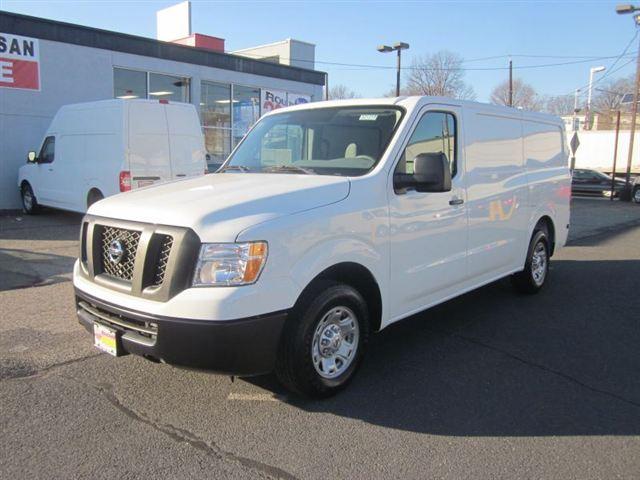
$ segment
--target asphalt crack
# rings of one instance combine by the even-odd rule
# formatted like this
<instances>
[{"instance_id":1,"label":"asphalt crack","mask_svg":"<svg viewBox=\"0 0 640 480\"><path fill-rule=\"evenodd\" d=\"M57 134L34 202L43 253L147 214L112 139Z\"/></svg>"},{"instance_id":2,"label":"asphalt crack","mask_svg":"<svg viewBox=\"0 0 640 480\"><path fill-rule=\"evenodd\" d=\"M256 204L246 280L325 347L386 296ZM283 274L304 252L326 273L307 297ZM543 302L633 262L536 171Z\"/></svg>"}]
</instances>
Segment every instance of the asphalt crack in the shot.
<instances>
[{"instance_id":1,"label":"asphalt crack","mask_svg":"<svg viewBox=\"0 0 640 480\"><path fill-rule=\"evenodd\" d=\"M476 339L453 332L444 330L430 329L429 330L435 333L443 334L496 352L529 366L557 376L588 390L594 393L598 393L623 402L634 407L640 407L640 403L626 398L615 393L595 387L559 370L554 369L531 361L512 353Z\"/></svg>"},{"instance_id":2,"label":"asphalt crack","mask_svg":"<svg viewBox=\"0 0 640 480\"><path fill-rule=\"evenodd\" d=\"M213 442L206 441L189 430L169 424L157 422L146 415L124 404L115 393L113 385L107 383L96 385L84 382L68 375L59 375L62 377L80 384L97 392L117 409L133 420L146 424L163 433L176 442L184 442L196 449L219 460L235 462L255 472L262 477L268 479L298 480L295 476L277 467L223 450Z\"/></svg>"}]
</instances>

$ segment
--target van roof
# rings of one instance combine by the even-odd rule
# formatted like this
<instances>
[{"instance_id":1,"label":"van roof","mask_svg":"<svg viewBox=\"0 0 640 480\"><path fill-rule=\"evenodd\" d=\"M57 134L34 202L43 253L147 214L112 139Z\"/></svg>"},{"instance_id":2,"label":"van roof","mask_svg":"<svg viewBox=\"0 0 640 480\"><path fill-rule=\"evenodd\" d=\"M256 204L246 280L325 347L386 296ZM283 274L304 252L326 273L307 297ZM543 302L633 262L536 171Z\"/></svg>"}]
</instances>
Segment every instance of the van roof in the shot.
<instances>
[{"instance_id":1,"label":"van roof","mask_svg":"<svg viewBox=\"0 0 640 480\"><path fill-rule=\"evenodd\" d=\"M475 110L481 110L485 112L500 115L518 116L529 119L553 123L563 123L559 117L554 115L487 103L436 96L401 96L399 97L369 98L357 99L332 100L308 103L284 108L273 111L269 114L313 108L378 105L383 106L387 105L392 106L402 106L410 110L420 107L427 104L438 104L464 107Z\"/></svg>"},{"instance_id":2,"label":"van roof","mask_svg":"<svg viewBox=\"0 0 640 480\"><path fill-rule=\"evenodd\" d=\"M152 104L156 104L160 103L160 100L148 99L119 99L110 99L79 103L69 104L62 106L61 109L78 110L90 109L96 107L119 107L127 103L131 103L138 104L143 103ZM182 102L162 102L171 105L191 105L193 104Z\"/></svg>"}]
</instances>

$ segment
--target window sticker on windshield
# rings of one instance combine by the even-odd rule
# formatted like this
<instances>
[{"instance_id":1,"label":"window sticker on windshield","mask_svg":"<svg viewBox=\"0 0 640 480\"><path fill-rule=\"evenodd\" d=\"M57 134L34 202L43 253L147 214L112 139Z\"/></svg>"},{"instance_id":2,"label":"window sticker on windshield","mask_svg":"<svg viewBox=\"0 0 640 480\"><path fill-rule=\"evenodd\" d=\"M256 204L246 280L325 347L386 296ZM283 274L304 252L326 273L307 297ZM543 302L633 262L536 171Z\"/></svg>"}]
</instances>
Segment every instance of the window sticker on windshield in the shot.
<instances>
[{"instance_id":1,"label":"window sticker on windshield","mask_svg":"<svg viewBox=\"0 0 640 480\"><path fill-rule=\"evenodd\" d=\"M376 121L378 116L377 114L362 114L359 116L359 120L362 121Z\"/></svg>"}]
</instances>

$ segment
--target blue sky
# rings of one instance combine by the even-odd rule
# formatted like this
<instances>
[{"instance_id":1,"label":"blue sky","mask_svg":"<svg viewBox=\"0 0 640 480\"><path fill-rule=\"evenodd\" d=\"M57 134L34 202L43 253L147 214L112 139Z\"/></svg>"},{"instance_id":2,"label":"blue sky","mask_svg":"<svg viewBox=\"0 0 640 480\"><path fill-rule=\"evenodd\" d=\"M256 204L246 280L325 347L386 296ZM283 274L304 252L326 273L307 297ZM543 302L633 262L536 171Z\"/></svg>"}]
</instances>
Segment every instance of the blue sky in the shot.
<instances>
[{"instance_id":1,"label":"blue sky","mask_svg":"<svg viewBox=\"0 0 640 480\"><path fill-rule=\"evenodd\" d=\"M316 43L316 68L329 72L330 84L343 83L363 96L380 96L395 85L394 55L377 53L377 44L405 41L412 46L403 57L405 65L409 65L412 57L445 49L458 53L466 59L465 68L481 70L467 70L465 80L474 87L479 101L487 101L493 86L507 78L507 58L482 59L488 57L513 55L516 76L533 85L539 93L556 95L571 93L588 82L589 67L599 65L611 66L617 58L599 59L594 57L618 57L636 33L632 18L615 14L615 1L508 1L500 2L356 1L236 2L193 0L192 5L193 31L225 38L227 50L234 50L290 37ZM178 1L31 1L1 0L0 5L5 10L155 38L155 11ZM633 55L638 49L636 39L625 56L616 62L615 69L630 62L607 79L631 75L634 71ZM368 68L334 65L329 63L361 64L392 68ZM579 61L568 65L519 69L528 66Z\"/></svg>"}]
</instances>

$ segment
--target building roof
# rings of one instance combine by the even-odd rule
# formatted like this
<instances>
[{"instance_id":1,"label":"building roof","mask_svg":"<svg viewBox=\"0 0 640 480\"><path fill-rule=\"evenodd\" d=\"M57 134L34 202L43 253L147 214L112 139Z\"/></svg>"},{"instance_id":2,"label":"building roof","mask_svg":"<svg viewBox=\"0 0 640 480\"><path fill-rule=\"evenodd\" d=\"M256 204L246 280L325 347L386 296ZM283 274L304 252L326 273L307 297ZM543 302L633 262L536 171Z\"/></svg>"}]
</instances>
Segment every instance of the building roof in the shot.
<instances>
[{"instance_id":1,"label":"building roof","mask_svg":"<svg viewBox=\"0 0 640 480\"><path fill-rule=\"evenodd\" d=\"M157 58L270 77L324 86L325 78L324 72L268 62L231 54L211 51L148 38L47 19L0 11L0 32L17 35L29 36L40 39L125 53Z\"/></svg>"}]
</instances>

